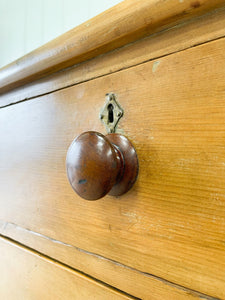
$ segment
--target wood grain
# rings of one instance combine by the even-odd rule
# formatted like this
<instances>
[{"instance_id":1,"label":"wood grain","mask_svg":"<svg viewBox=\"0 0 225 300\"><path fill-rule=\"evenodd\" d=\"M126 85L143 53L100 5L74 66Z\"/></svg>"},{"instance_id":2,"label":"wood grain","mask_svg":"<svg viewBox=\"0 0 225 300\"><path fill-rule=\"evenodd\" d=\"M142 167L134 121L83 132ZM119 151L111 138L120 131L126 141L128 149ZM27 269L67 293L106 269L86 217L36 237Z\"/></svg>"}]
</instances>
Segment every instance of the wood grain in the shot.
<instances>
[{"instance_id":1,"label":"wood grain","mask_svg":"<svg viewBox=\"0 0 225 300\"><path fill-rule=\"evenodd\" d=\"M216 300L208 296L172 283L150 274L146 274L118 263L109 259L95 254L95 253L84 251L71 245L50 238L29 230L20 227L11 223L5 223L0 221L0 232L5 235L41 252L47 254L47 255L87 274L90 274L94 277L129 294L145 300L156 300L160 299L167 300L175 299L184 300L188 299L193 300L201 299L210 300Z\"/></svg>"},{"instance_id":2,"label":"wood grain","mask_svg":"<svg viewBox=\"0 0 225 300\"><path fill-rule=\"evenodd\" d=\"M148 0L144 1L140 0L133 1L124 1L96 17L71 30L59 37L10 64L0 70L0 92L2 93L31 81L35 80L71 66L82 62L137 40L150 34L163 30L180 23L186 20L224 6L224 0L184 0L186 1L170 0L165 1L157 0Z\"/></svg>"},{"instance_id":3,"label":"wood grain","mask_svg":"<svg viewBox=\"0 0 225 300\"><path fill-rule=\"evenodd\" d=\"M0 108L16 102L34 97L57 90L89 80L139 64L160 57L176 52L216 39L218 39L225 36L225 9L220 9L215 11L181 24L170 29L140 40L136 42L110 52L102 56L97 57L63 71L58 72L47 77L0 95Z\"/></svg>"},{"instance_id":4,"label":"wood grain","mask_svg":"<svg viewBox=\"0 0 225 300\"><path fill-rule=\"evenodd\" d=\"M31 300L36 299L54 299L59 300L63 299L67 300L76 299L116 299L135 299L96 281L65 266L55 262L43 256L11 242L5 239L0 237L0 247L1 249L0 264L2 276L0 282L0 298L10 300L27 299Z\"/></svg>"},{"instance_id":5,"label":"wood grain","mask_svg":"<svg viewBox=\"0 0 225 300\"><path fill-rule=\"evenodd\" d=\"M224 107L225 93L224 78L225 62L224 55L225 39L221 39L113 74L78 85L40 98L1 109L0 120L1 127L0 162L1 179L0 218L6 222L11 222L31 230L121 263L136 269L218 298L225 298L224 290L225 266L224 219L225 189L224 185L225 167L225 146ZM116 93L125 112L117 132L123 132L133 143L139 156L140 170L138 181L130 192L120 198L109 197L90 203L79 198L68 184L65 171L65 160L67 148L75 136L84 131L93 130L105 132L98 118L99 112L104 103L104 94L112 91Z\"/></svg>"}]
</instances>

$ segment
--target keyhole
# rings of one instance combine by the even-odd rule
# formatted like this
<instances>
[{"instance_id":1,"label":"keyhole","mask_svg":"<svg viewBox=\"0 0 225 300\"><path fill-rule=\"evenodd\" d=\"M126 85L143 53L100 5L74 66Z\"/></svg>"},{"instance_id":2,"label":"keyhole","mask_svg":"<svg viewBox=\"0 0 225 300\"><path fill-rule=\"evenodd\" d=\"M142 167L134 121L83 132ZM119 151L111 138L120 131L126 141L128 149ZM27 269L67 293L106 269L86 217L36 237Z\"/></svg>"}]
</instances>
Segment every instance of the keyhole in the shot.
<instances>
[{"instance_id":1,"label":"keyhole","mask_svg":"<svg viewBox=\"0 0 225 300\"><path fill-rule=\"evenodd\" d=\"M107 108L108 110L108 123L113 123L114 121L114 117L113 110L114 108L112 104L109 104Z\"/></svg>"}]
</instances>

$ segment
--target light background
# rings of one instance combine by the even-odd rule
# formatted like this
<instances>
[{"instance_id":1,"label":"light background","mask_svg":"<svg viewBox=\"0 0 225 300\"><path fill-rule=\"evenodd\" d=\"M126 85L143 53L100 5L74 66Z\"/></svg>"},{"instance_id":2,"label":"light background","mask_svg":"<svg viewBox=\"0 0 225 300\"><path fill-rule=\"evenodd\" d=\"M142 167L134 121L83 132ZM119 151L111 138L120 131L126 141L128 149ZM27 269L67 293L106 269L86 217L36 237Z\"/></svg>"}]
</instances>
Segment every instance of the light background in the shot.
<instances>
[{"instance_id":1,"label":"light background","mask_svg":"<svg viewBox=\"0 0 225 300\"><path fill-rule=\"evenodd\" d=\"M122 1L120 0L36 0L0 0L0 68L51 40L69 30L91 18Z\"/></svg>"}]
</instances>

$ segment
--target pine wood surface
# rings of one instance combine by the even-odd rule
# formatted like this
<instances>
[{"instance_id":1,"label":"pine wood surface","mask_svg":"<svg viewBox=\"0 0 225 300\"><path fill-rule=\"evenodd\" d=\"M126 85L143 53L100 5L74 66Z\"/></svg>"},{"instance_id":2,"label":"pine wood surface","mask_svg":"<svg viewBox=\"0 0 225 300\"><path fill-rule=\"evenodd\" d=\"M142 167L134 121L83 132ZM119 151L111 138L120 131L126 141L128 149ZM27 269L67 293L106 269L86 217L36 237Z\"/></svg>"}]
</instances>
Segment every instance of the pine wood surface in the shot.
<instances>
[{"instance_id":1,"label":"pine wood surface","mask_svg":"<svg viewBox=\"0 0 225 300\"><path fill-rule=\"evenodd\" d=\"M224 219L224 177L225 173L224 104L224 74L225 66L224 53L225 39L215 41L122 71L106 76L29 101L1 109L0 120L1 126L0 163L1 169L0 192L0 219L6 222L11 222L44 235L116 261L141 271L161 277L169 281L214 297L225 298L224 289L225 268ZM95 202L90 202L80 199L69 186L65 172L65 159L67 148L75 136L87 130L105 131L98 118L99 112L104 103L104 94L112 91L116 93L125 113L117 132L123 132L133 143L139 156L140 170L138 181L133 189L125 195L116 199L108 196Z\"/></svg>"},{"instance_id":2,"label":"pine wood surface","mask_svg":"<svg viewBox=\"0 0 225 300\"><path fill-rule=\"evenodd\" d=\"M0 262L1 275L0 286L0 298L3 300L16 300L20 299L29 300L39 299L52 300L91 299L110 299L114 300L121 299L135 299L132 297L124 294L98 282L65 266L53 261L23 247L8 241L4 238L0 238L0 247L1 251Z\"/></svg>"},{"instance_id":3,"label":"pine wood surface","mask_svg":"<svg viewBox=\"0 0 225 300\"><path fill-rule=\"evenodd\" d=\"M17 241L41 253L44 253L50 257L89 275L133 296L146 300L156 300L160 299L167 300L195 300L200 299L211 300L215 300L215 298L209 296L173 283L151 274L144 273L132 268L91 252L84 250L40 234L11 223L0 222L0 233Z\"/></svg>"},{"instance_id":4,"label":"pine wood surface","mask_svg":"<svg viewBox=\"0 0 225 300\"><path fill-rule=\"evenodd\" d=\"M205 15L194 18L179 25L150 36L132 43L100 56L51 75L39 80L37 80L17 89L13 89L6 93L0 95L0 108L10 104L67 87L99 77L145 62L198 45L216 39L218 39L225 36L225 9L221 8L214 11L211 11Z\"/></svg>"},{"instance_id":5,"label":"pine wood surface","mask_svg":"<svg viewBox=\"0 0 225 300\"><path fill-rule=\"evenodd\" d=\"M5 92L9 90L58 71L100 55L151 34L169 28L186 20L224 6L224 0L180 0L144 0L127 0L122 2L92 19L69 31L57 38L10 64L0 70L0 92Z\"/></svg>"}]
</instances>

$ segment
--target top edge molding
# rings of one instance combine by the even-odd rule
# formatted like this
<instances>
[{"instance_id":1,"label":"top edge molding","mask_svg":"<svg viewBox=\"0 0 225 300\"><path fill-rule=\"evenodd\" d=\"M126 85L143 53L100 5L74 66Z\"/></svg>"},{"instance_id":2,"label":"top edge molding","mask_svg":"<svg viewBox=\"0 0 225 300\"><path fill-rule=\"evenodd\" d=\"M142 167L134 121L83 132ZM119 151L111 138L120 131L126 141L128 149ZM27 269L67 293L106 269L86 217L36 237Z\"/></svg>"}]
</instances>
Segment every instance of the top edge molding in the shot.
<instances>
[{"instance_id":1,"label":"top edge molding","mask_svg":"<svg viewBox=\"0 0 225 300\"><path fill-rule=\"evenodd\" d=\"M225 0L134 0L126 0L109 9L97 16L80 25L24 56L4 67L0 71L0 93L3 93L46 76L103 54L152 34L179 24L194 17L202 15L221 7L225 6Z\"/></svg>"}]
</instances>

